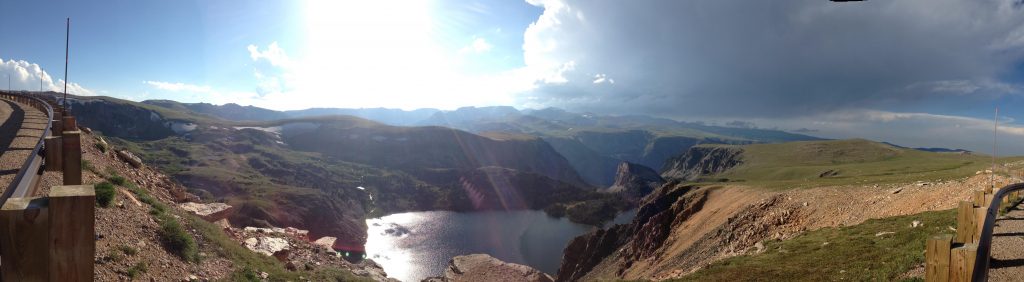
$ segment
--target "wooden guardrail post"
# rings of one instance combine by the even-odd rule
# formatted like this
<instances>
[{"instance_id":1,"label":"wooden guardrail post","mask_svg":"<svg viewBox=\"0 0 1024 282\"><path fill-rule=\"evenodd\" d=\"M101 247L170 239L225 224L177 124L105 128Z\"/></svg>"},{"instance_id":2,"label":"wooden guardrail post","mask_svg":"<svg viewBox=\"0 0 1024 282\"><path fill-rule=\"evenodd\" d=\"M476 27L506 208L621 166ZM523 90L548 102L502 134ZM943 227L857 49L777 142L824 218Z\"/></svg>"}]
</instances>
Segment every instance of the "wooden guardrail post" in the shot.
<instances>
[{"instance_id":1,"label":"wooden guardrail post","mask_svg":"<svg viewBox=\"0 0 1024 282\"><path fill-rule=\"evenodd\" d=\"M969 243L974 242L974 235L977 229L975 221L974 204L969 201L961 201L958 206L957 211L957 220L956 237L955 242L960 243Z\"/></svg>"},{"instance_id":2,"label":"wooden guardrail post","mask_svg":"<svg viewBox=\"0 0 1024 282\"><path fill-rule=\"evenodd\" d=\"M81 147L80 132L77 127L75 120L73 116L64 116L63 121L64 130L62 133L62 153L63 185L78 185L82 184Z\"/></svg>"},{"instance_id":3,"label":"wooden guardrail post","mask_svg":"<svg viewBox=\"0 0 1024 282\"><path fill-rule=\"evenodd\" d=\"M58 111L54 111L53 115L53 119L51 123L51 136L61 136L63 129L62 125L63 119L63 115Z\"/></svg>"},{"instance_id":4,"label":"wooden guardrail post","mask_svg":"<svg viewBox=\"0 0 1024 282\"><path fill-rule=\"evenodd\" d=\"M951 249L950 266L950 281L971 281L977 256L977 244L972 243L968 243L958 247Z\"/></svg>"},{"instance_id":5,"label":"wooden guardrail post","mask_svg":"<svg viewBox=\"0 0 1024 282\"><path fill-rule=\"evenodd\" d=\"M985 196L984 197L985 193L983 190L976 190L972 195L972 200L973 198L974 205L979 207L982 206L987 206L984 202Z\"/></svg>"},{"instance_id":6,"label":"wooden guardrail post","mask_svg":"<svg viewBox=\"0 0 1024 282\"><path fill-rule=\"evenodd\" d=\"M48 137L45 137L44 141L45 151L44 161L46 170L49 171L58 171L62 170L63 166L61 161L62 153L62 138L58 136L52 136Z\"/></svg>"},{"instance_id":7,"label":"wooden guardrail post","mask_svg":"<svg viewBox=\"0 0 1024 282\"><path fill-rule=\"evenodd\" d=\"M95 191L93 187L88 185L73 185L71 186L57 186L52 188L49 195L49 209L52 215L49 220L49 254L50 260L49 269L51 281L92 281L94 273L95 237Z\"/></svg>"},{"instance_id":8,"label":"wooden guardrail post","mask_svg":"<svg viewBox=\"0 0 1024 282\"><path fill-rule=\"evenodd\" d=\"M973 236L973 243L977 243L979 241L985 224L988 207L984 206L982 207L975 207L974 209L975 219L974 219L976 227L975 232Z\"/></svg>"},{"instance_id":9,"label":"wooden guardrail post","mask_svg":"<svg viewBox=\"0 0 1024 282\"><path fill-rule=\"evenodd\" d=\"M927 240L926 255L926 259L925 280L938 282L943 281L949 281L951 247L953 235L949 234L942 234L933 236Z\"/></svg>"},{"instance_id":10,"label":"wooden guardrail post","mask_svg":"<svg viewBox=\"0 0 1024 282\"><path fill-rule=\"evenodd\" d=\"M48 249L49 228L48 221L49 217L47 198L9 198L0 209L0 256L2 260L0 271L3 281L49 281L49 256Z\"/></svg>"}]
</instances>

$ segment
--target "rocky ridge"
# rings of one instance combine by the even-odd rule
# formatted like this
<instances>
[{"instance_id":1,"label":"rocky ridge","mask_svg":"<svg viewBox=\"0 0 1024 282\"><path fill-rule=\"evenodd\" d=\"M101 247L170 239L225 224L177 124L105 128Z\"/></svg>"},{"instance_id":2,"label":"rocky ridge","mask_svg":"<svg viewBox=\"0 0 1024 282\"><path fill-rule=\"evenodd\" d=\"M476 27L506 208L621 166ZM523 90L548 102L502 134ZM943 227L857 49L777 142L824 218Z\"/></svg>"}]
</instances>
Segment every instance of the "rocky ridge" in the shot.
<instances>
[{"instance_id":1,"label":"rocky ridge","mask_svg":"<svg viewBox=\"0 0 1024 282\"><path fill-rule=\"evenodd\" d=\"M628 162L623 162L618 165L614 183L611 187L604 190L604 192L611 193L617 193L633 201L637 201L650 193L665 183L665 180L655 171L648 167Z\"/></svg>"},{"instance_id":2,"label":"rocky ridge","mask_svg":"<svg viewBox=\"0 0 1024 282\"><path fill-rule=\"evenodd\" d=\"M671 158L666 161L661 176L667 179L695 180L702 176L711 175L723 172L742 163L742 157L743 149L738 147L726 146L696 146L688 149L685 153Z\"/></svg>"}]
</instances>

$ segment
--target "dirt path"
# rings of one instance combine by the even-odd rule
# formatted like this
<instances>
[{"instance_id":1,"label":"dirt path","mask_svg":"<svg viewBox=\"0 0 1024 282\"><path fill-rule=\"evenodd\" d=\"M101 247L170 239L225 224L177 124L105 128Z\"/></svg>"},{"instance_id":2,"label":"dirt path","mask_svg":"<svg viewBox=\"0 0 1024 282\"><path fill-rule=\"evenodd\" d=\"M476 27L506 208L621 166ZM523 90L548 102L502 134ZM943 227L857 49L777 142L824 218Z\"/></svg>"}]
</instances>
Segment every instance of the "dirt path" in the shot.
<instances>
[{"instance_id":1,"label":"dirt path","mask_svg":"<svg viewBox=\"0 0 1024 282\"><path fill-rule=\"evenodd\" d=\"M1008 213L997 220L993 231L989 277L989 281L1020 281L1024 274L1024 203L1015 207Z\"/></svg>"}]
</instances>

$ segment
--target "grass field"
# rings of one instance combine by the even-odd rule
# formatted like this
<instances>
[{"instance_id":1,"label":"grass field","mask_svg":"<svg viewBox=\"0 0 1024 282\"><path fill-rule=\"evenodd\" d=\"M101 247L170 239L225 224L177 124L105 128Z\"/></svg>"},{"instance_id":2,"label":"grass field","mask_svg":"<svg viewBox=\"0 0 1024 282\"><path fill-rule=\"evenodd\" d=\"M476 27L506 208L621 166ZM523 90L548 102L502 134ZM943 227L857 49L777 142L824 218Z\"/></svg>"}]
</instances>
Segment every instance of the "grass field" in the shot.
<instances>
[{"instance_id":1,"label":"grass field","mask_svg":"<svg viewBox=\"0 0 1024 282\"><path fill-rule=\"evenodd\" d=\"M936 153L897 147L886 144L860 139L849 140L807 141L772 144L760 144L740 146L744 150L741 164L723 173L707 177L708 181L720 181L741 182L749 186L773 189L804 188L835 185L901 183L923 180L928 181L965 177L990 167L992 158L984 155L952 153ZM1021 160L1021 157L999 158L998 163L1003 163ZM705 146L731 146L729 145L701 145Z\"/></svg>"}]
</instances>

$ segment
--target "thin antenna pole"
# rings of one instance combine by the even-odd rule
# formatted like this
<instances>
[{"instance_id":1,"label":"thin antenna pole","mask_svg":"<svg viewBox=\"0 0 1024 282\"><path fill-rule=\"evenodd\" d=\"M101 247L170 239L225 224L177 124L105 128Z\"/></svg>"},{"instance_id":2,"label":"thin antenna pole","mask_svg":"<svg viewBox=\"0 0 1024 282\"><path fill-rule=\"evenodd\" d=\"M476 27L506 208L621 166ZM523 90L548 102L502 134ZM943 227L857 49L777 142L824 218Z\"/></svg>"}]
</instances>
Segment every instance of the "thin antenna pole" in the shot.
<instances>
[{"instance_id":1,"label":"thin antenna pole","mask_svg":"<svg viewBox=\"0 0 1024 282\"><path fill-rule=\"evenodd\" d=\"M997 150L996 152L997 146L997 139L998 117L998 107L996 107L995 110L994 122L993 141L992 164L992 172L990 175L990 185L994 190L994 175L996 171L996 160Z\"/></svg>"},{"instance_id":2,"label":"thin antenna pole","mask_svg":"<svg viewBox=\"0 0 1024 282\"><path fill-rule=\"evenodd\" d=\"M63 106L64 109L67 109L67 96L68 68L69 46L69 39L70 23L70 19L68 16L66 24L66 53L65 70L64 85Z\"/></svg>"}]
</instances>

